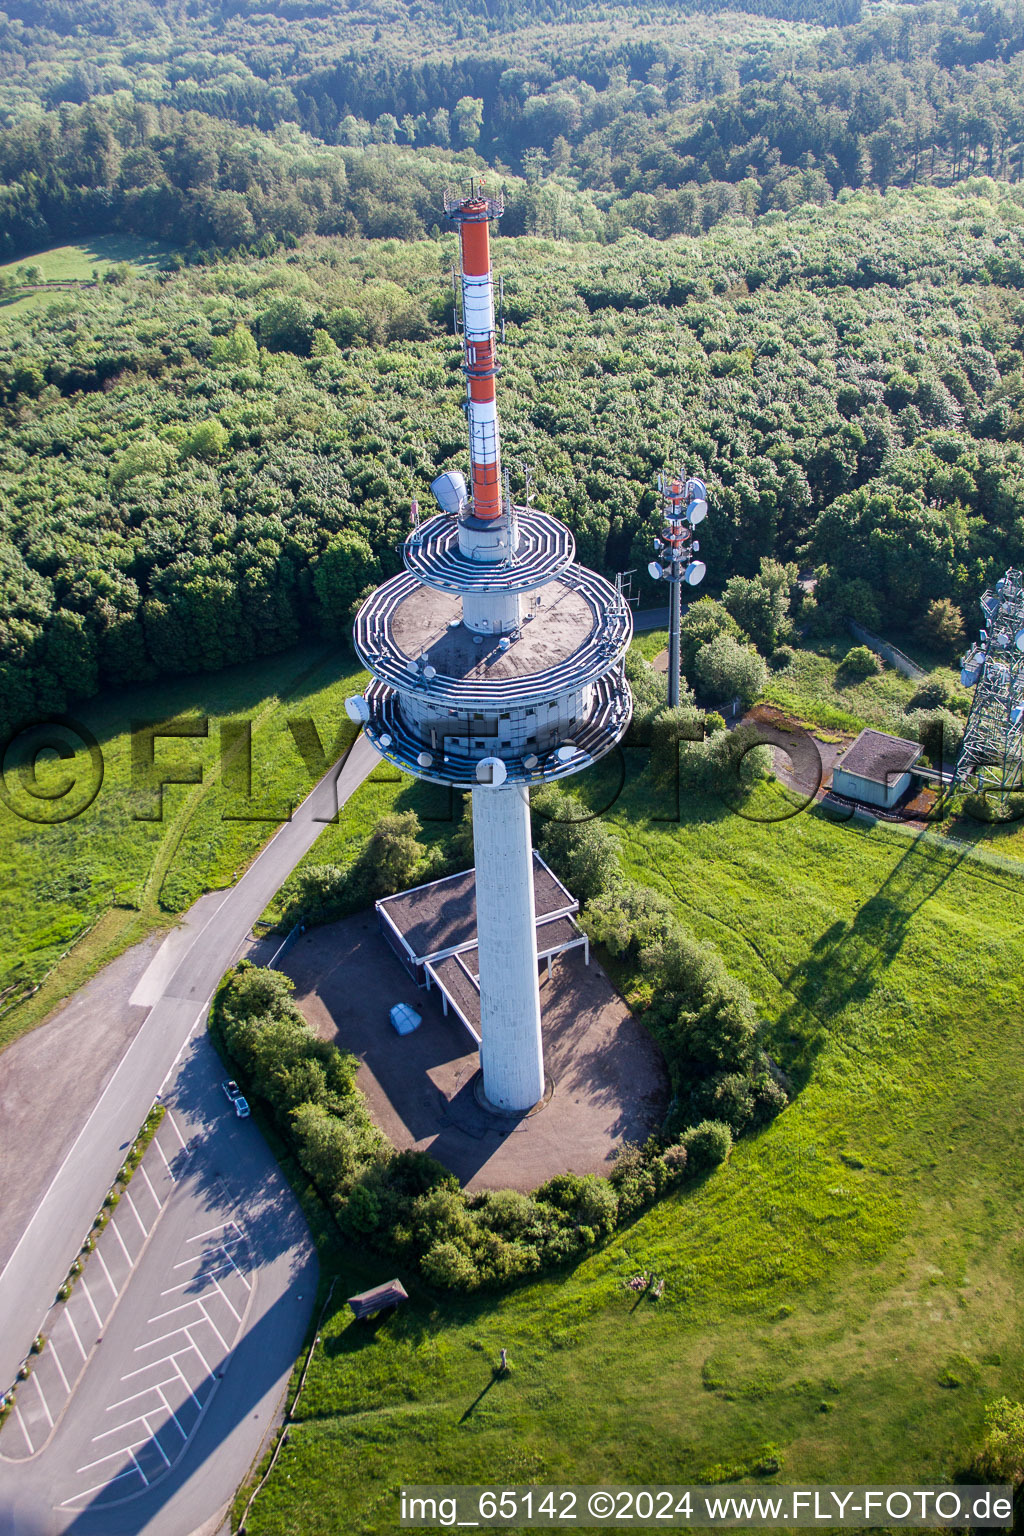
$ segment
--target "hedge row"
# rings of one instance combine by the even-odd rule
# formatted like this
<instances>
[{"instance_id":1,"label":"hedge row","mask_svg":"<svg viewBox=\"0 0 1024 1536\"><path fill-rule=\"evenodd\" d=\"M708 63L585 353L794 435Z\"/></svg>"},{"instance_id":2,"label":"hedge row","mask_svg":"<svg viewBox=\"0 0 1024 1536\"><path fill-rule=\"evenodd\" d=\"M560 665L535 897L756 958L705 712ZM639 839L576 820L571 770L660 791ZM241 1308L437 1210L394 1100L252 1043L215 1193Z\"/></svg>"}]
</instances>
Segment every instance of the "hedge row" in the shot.
<instances>
[{"instance_id":1,"label":"hedge row","mask_svg":"<svg viewBox=\"0 0 1024 1536\"><path fill-rule=\"evenodd\" d=\"M461 1189L454 1174L423 1153L398 1151L373 1124L364 1097L355 1085L356 1060L313 1034L290 997L290 978L243 962L219 990L210 1026L251 1094L265 1100L300 1161L345 1230L416 1269L425 1281L442 1290L463 1291L500 1287L544 1269L575 1260L686 1175L699 1176L727 1158L733 1140L726 1124L709 1122L691 1127L675 1144L666 1146L653 1138L643 1147L624 1145L609 1176L559 1174L529 1195L507 1190L469 1194Z\"/></svg>"}]
</instances>

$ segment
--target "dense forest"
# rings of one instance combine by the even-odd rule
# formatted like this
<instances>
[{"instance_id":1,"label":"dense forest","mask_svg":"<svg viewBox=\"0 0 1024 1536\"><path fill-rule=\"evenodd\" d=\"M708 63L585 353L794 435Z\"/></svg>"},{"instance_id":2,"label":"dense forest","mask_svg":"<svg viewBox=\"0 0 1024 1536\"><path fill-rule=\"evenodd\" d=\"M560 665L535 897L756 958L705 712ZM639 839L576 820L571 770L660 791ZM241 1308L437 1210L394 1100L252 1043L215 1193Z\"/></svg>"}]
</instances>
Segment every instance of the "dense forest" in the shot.
<instances>
[{"instance_id":1,"label":"dense forest","mask_svg":"<svg viewBox=\"0 0 1024 1536\"><path fill-rule=\"evenodd\" d=\"M818 567L818 614L909 624L939 597L968 612L987 579L1024 556L1024 183L1024 6L917 4L878 9L831 3L719 12L714 5L625 8L520 0L435 7L285 2L77 5L41 0L0 10L0 253L13 261L0 279L0 710L6 723L111 686L279 650L316 625L337 635L364 586L397 567L409 500L465 451L449 274L457 249L439 214L442 190L476 172L507 189L497 260L506 278L507 343L501 399L509 465L532 464L541 499L574 528L583 559L607 571L646 567L659 469L680 459L709 476L714 510L702 539L712 591L769 557ZM119 267L47 292L45 246L117 233L165 242L164 271Z\"/></svg>"},{"instance_id":2,"label":"dense forest","mask_svg":"<svg viewBox=\"0 0 1024 1536\"><path fill-rule=\"evenodd\" d=\"M520 239L495 246L506 281L507 342L500 390L508 464L532 464L541 501L573 526L583 560L610 571L645 566L657 522L655 475L669 461L699 465L709 478L713 513L700 533L712 589L755 571L765 554L822 567L821 605L874 622L913 622L939 596L970 609L987 579L1024 556L1024 305L1018 288L1024 206L1016 191L982 179L950 190L846 194L832 206L766 216L753 228L723 224L700 241L629 236L610 246ZM10 721L38 706L170 671L210 668L289 645L315 620L326 634L341 632L360 589L398 566L410 499L465 452L458 353L448 331L453 235L434 242L305 239L297 249L143 277L112 269L111 281L55 296L44 310L15 313L0 329L0 392L8 419L0 448L0 590L4 712Z\"/></svg>"},{"instance_id":3,"label":"dense forest","mask_svg":"<svg viewBox=\"0 0 1024 1536\"><path fill-rule=\"evenodd\" d=\"M309 233L416 237L435 225L438 189L469 166L491 165L509 187L509 232L612 240L629 227L657 236L700 233L721 220L832 200L843 188L951 184L979 172L1016 182L1024 173L1024 6L917 4L860 12L845 0L776 4L755 0L726 15L711 3L633 10L545 0L425 8L284 4L161 5L129 0L102 7L45 0L0 11L0 255L14 256L55 239L117 228L203 250Z\"/></svg>"}]
</instances>

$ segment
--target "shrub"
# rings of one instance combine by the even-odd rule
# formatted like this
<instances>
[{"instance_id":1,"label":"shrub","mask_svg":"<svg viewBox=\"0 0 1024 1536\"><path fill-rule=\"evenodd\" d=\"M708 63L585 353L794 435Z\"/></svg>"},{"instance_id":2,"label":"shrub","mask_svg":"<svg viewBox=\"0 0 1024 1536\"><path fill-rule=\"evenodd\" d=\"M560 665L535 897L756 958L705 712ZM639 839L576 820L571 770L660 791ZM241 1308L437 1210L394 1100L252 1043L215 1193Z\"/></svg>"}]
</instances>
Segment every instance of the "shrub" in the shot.
<instances>
[{"instance_id":1,"label":"shrub","mask_svg":"<svg viewBox=\"0 0 1024 1536\"><path fill-rule=\"evenodd\" d=\"M716 1121L728 1125L734 1137L740 1135L752 1124L755 1113L755 1090L752 1078L747 1073L715 1073L696 1089L690 1099L694 1115L703 1122Z\"/></svg>"},{"instance_id":2,"label":"shrub","mask_svg":"<svg viewBox=\"0 0 1024 1536\"><path fill-rule=\"evenodd\" d=\"M663 1154L663 1162L668 1173L670 1180L675 1181L685 1176L688 1164L688 1148L679 1142L668 1147Z\"/></svg>"},{"instance_id":3,"label":"shrub","mask_svg":"<svg viewBox=\"0 0 1024 1536\"><path fill-rule=\"evenodd\" d=\"M985 1434L981 1448L974 1459L973 1470L979 1481L990 1483L1011 1483L1017 1486L1024 1481L1024 1404L1010 1400L1005 1396L986 1406L985 1414Z\"/></svg>"},{"instance_id":4,"label":"shrub","mask_svg":"<svg viewBox=\"0 0 1024 1536\"><path fill-rule=\"evenodd\" d=\"M762 653L770 653L791 632L792 626L789 617L791 597L797 589L798 570L795 564L784 565L768 557L762 557L758 575L752 578L733 576L726 585L722 601L723 605Z\"/></svg>"},{"instance_id":5,"label":"shrub","mask_svg":"<svg viewBox=\"0 0 1024 1536\"><path fill-rule=\"evenodd\" d=\"M674 919L670 903L657 893L634 882L627 881L594 897L588 904L584 924L593 942L603 944L613 956L636 960L643 950L664 939L672 927Z\"/></svg>"},{"instance_id":6,"label":"shrub","mask_svg":"<svg viewBox=\"0 0 1024 1536\"><path fill-rule=\"evenodd\" d=\"M667 680L665 674L658 673L647 661L634 644L627 652L624 663L625 674L633 697L635 722L642 720L649 714L665 705L667 696Z\"/></svg>"},{"instance_id":7,"label":"shrub","mask_svg":"<svg viewBox=\"0 0 1024 1536\"><path fill-rule=\"evenodd\" d=\"M941 708L930 711L921 711L904 716L921 745L924 753L932 762L952 766L959 756L964 736L964 721L947 709Z\"/></svg>"},{"instance_id":8,"label":"shrub","mask_svg":"<svg viewBox=\"0 0 1024 1536\"><path fill-rule=\"evenodd\" d=\"M345 1224L357 1233L368 1234L378 1229L381 1225L383 1210L381 1199L369 1188L364 1184L357 1184L351 1191L344 1209Z\"/></svg>"},{"instance_id":9,"label":"shrub","mask_svg":"<svg viewBox=\"0 0 1024 1536\"><path fill-rule=\"evenodd\" d=\"M428 1282L442 1289L468 1292L476 1289L480 1282L478 1271L471 1257L455 1243L449 1240L441 1240L432 1244L421 1260L421 1271Z\"/></svg>"},{"instance_id":10,"label":"shrub","mask_svg":"<svg viewBox=\"0 0 1024 1536\"><path fill-rule=\"evenodd\" d=\"M765 1071L755 1075L754 1082L755 1103L753 1125L758 1126L766 1124L784 1109L789 1104L789 1096L781 1084L769 1072Z\"/></svg>"},{"instance_id":11,"label":"shrub","mask_svg":"<svg viewBox=\"0 0 1024 1536\"><path fill-rule=\"evenodd\" d=\"M617 842L604 823L591 817L577 797L555 789L546 791L535 800L534 807L541 821L537 841L541 852L559 877L582 903L589 902L612 884L618 873Z\"/></svg>"},{"instance_id":12,"label":"shrub","mask_svg":"<svg viewBox=\"0 0 1024 1536\"><path fill-rule=\"evenodd\" d=\"M731 1131L726 1124L712 1120L704 1120L684 1133L679 1142L686 1149L689 1169L694 1175L706 1172L720 1165L728 1158L733 1142Z\"/></svg>"},{"instance_id":13,"label":"shrub","mask_svg":"<svg viewBox=\"0 0 1024 1536\"><path fill-rule=\"evenodd\" d=\"M763 660L754 650L741 644L729 634L722 634L698 650L694 664L694 676L700 692L712 702L726 702L738 697L743 707L749 707L763 692L767 682L767 669Z\"/></svg>"},{"instance_id":14,"label":"shrub","mask_svg":"<svg viewBox=\"0 0 1024 1536\"><path fill-rule=\"evenodd\" d=\"M704 597L687 607L681 618L680 639L681 671L688 677L692 677L698 651L724 634L739 641L743 633L738 623L722 604L709 597Z\"/></svg>"},{"instance_id":15,"label":"shrub","mask_svg":"<svg viewBox=\"0 0 1024 1536\"><path fill-rule=\"evenodd\" d=\"M841 679L847 682L854 682L862 680L881 671L881 663L876 655L866 646L860 645L850 649L843 658L837 671L837 681Z\"/></svg>"},{"instance_id":16,"label":"shrub","mask_svg":"<svg viewBox=\"0 0 1024 1536\"><path fill-rule=\"evenodd\" d=\"M949 598L938 598L931 602L920 622L919 631L922 639L943 651L952 652L958 649L965 637L965 625L962 613Z\"/></svg>"}]
</instances>

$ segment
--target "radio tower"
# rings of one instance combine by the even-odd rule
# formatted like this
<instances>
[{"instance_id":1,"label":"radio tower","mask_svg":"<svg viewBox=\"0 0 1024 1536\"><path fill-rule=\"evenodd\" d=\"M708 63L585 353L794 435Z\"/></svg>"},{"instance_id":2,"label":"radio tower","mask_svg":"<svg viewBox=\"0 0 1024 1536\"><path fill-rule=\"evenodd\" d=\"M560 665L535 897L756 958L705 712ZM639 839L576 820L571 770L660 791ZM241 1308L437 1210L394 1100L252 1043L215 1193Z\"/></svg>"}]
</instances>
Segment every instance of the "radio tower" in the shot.
<instances>
[{"instance_id":1,"label":"radio tower","mask_svg":"<svg viewBox=\"0 0 1024 1536\"><path fill-rule=\"evenodd\" d=\"M994 792L1000 796L1021 788L1024 781L1024 575L1012 567L980 600L986 627L981 630L979 642L968 650L962 661L961 683L974 690L974 698L952 784L955 789L973 780L981 793Z\"/></svg>"},{"instance_id":2,"label":"radio tower","mask_svg":"<svg viewBox=\"0 0 1024 1536\"><path fill-rule=\"evenodd\" d=\"M676 708L680 701L680 662L681 590L683 585L696 586L703 580L706 570L704 562L693 558L701 547L693 538L693 530L707 515L707 492L703 482L694 478L685 478L678 472L674 475L660 475L658 485L663 504L662 538L653 540L657 557L648 564L648 571L652 579L665 579L669 584L668 705Z\"/></svg>"},{"instance_id":3,"label":"radio tower","mask_svg":"<svg viewBox=\"0 0 1024 1536\"><path fill-rule=\"evenodd\" d=\"M414 526L403 547L405 571L382 585L359 609L354 635L357 652L375 680L345 707L380 755L415 777L472 791L484 1095L494 1107L510 1111L528 1111L545 1091L537 960L529 788L579 772L611 749L628 727L633 705L621 662L632 635L632 618L621 592L596 573L574 563L575 541L565 525L528 505L514 505L502 471L495 387L497 360L488 223L503 213L502 203L473 188L468 198L445 197L445 213L460 233L461 300L471 485L456 471L440 475L430 486L441 513Z\"/></svg>"}]
</instances>

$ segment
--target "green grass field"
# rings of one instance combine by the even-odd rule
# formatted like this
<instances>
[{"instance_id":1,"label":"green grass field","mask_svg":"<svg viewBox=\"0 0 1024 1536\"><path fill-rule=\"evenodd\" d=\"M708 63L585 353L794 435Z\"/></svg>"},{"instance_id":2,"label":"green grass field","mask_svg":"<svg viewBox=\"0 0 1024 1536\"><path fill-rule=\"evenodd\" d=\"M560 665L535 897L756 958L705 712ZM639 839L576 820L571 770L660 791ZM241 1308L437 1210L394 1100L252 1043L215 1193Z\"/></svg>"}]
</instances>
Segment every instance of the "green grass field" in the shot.
<instances>
[{"instance_id":1,"label":"green grass field","mask_svg":"<svg viewBox=\"0 0 1024 1536\"><path fill-rule=\"evenodd\" d=\"M751 987L770 1026L771 1048L800 1089L793 1104L764 1134L738 1144L728 1165L700 1186L671 1197L575 1269L501 1297L442 1302L422 1294L375 1331L353 1325L340 1302L333 1306L288 1445L247 1523L260 1536L396 1531L398 1489L411 1483L676 1482L755 1477L769 1455L781 1457L781 1481L920 1481L955 1474L978 1439L985 1402L1003 1393L1020 1397L1024 1360L1017 1305L1024 1244L1024 1092L1018 970L1024 891L1015 877L934 841L879 825L836 824L817 811L773 824L747 820L715 802L689 802L678 823L650 787L641 754L631 753L625 793L610 813L626 875L659 888ZM339 1296L391 1276L393 1265L344 1248L324 1252L327 1272L339 1272ZM412 791L368 785L348 808L349 837L382 805ZM636 1304L622 1282L647 1266L667 1277L663 1300ZM491 1386L491 1367L505 1346L515 1372ZM777 813L779 792L769 786L751 812Z\"/></svg>"},{"instance_id":2,"label":"green grass field","mask_svg":"<svg viewBox=\"0 0 1024 1536\"><path fill-rule=\"evenodd\" d=\"M27 794L17 769L6 771L6 803L0 805L0 927L6 942L0 965L0 991L8 1002L46 974L72 946L44 988L30 1000L0 1016L0 1046L31 1026L100 964L153 927L170 922L205 890L229 884L273 831L289 805L303 799L317 777L301 759L287 720L312 719L329 759L343 714L343 699L359 678L348 655L310 647L212 675L164 682L79 706L74 715L93 733L103 755L103 783L93 802L76 817L47 826L24 818L77 807L76 793L50 803ZM165 788L162 820L156 820L155 794L132 784L130 722L178 717L208 724L206 737L159 740L155 753L158 764L201 767L202 782ZM57 788L60 776L76 777L84 789L91 784L89 760L83 747L72 761L40 760L37 790ZM231 729L252 721L251 798L241 780L245 754L233 755L222 773L222 747L232 748Z\"/></svg>"},{"instance_id":3,"label":"green grass field","mask_svg":"<svg viewBox=\"0 0 1024 1536\"><path fill-rule=\"evenodd\" d=\"M139 271L160 269L171 249L162 243L131 236L110 235L91 238L80 244L71 244L45 249L0 266L0 277L14 277L20 268L38 267L44 282L90 280L96 271L101 275L115 265L126 262Z\"/></svg>"}]
</instances>

